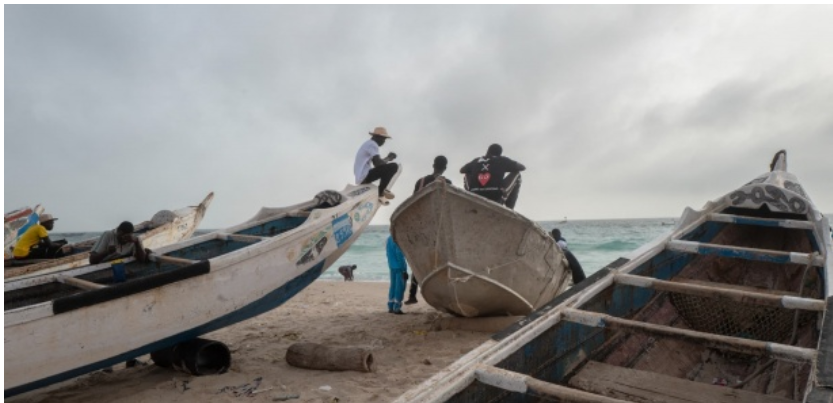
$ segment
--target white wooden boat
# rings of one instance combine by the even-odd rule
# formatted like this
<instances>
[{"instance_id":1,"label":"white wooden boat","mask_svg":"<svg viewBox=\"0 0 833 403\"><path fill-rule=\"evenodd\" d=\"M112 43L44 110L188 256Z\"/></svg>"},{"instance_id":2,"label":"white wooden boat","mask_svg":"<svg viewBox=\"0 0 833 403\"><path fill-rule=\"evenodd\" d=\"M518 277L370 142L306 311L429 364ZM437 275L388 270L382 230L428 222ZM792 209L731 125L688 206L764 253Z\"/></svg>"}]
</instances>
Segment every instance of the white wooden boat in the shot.
<instances>
[{"instance_id":1,"label":"white wooden boat","mask_svg":"<svg viewBox=\"0 0 833 403\"><path fill-rule=\"evenodd\" d=\"M503 206L441 181L436 181L403 202L392 215L391 231L411 267L425 301L438 310L465 317L524 315L545 304L567 287L570 275L563 253L550 236L534 222Z\"/></svg>"},{"instance_id":2,"label":"white wooden boat","mask_svg":"<svg viewBox=\"0 0 833 403\"><path fill-rule=\"evenodd\" d=\"M142 241L143 246L152 250L191 237L201 222L214 197L213 192L205 197L202 202L195 206L184 207L174 211L168 210L160 210L150 220L142 222L134 226L135 234ZM71 245L71 251L64 257L57 259L39 260L33 265L26 261L21 262L5 261L4 279L8 279L23 276L36 276L42 274L54 273L65 270L88 265L90 252L98 238L91 239L76 243ZM22 263L21 267L14 267Z\"/></svg>"},{"instance_id":3,"label":"white wooden boat","mask_svg":"<svg viewBox=\"0 0 833 403\"><path fill-rule=\"evenodd\" d=\"M334 207L319 207L321 198L284 208L265 208L244 223L157 249L147 264L126 259L127 281L114 284L114 271L109 264L87 266L60 273L6 282L4 295L5 365L5 395L9 396L60 381L168 347L255 316L279 306L311 283L346 251L370 222L380 205L375 185L347 186L342 192L329 191L343 199Z\"/></svg>"},{"instance_id":4,"label":"white wooden boat","mask_svg":"<svg viewBox=\"0 0 833 403\"><path fill-rule=\"evenodd\" d=\"M4 214L4 260L13 258L13 248L17 240L29 226L38 223L39 216L43 213L44 209L41 205L36 205L34 208L30 207L25 207L8 212Z\"/></svg>"},{"instance_id":5,"label":"white wooden boat","mask_svg":"<svg viewBox=\"0 0 833 403\"><path fill-rule=\"evenodd\" d=\"M777 153L772 171L713 201L700 210L686 209L672 231L625 257L620 258L527 317L498 334L401 397L395 402L479 402L530 401L715 403L734 402L833 402L833 318L828 314L833 303L831 273L833 261L829 222L815 207L794 175L787 172L785 153Z\"/></svg>"}]
</instances>

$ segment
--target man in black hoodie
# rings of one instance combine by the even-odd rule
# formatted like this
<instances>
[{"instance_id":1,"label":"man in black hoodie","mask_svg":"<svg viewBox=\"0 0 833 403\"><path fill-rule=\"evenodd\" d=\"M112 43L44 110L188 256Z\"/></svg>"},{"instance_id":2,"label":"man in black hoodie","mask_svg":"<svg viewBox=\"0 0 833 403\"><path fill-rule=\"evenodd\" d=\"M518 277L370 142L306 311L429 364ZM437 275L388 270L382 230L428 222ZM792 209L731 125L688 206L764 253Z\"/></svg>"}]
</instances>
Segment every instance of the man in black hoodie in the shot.
<instances>
[{"instance_id":1,"label":"man in black hoodie","mask_svg":"<svg viewBox=\"0 0 833 403\"><path fill-rule=\"evenodd\" d=\"M464 174L464 184L466 189L476 194L505 206L510 209L514 209L518 196L521 183L521 177L520 172L525 170L525 166L520 163L502 155L502 147L498 144L492 144L488 149L485 156L476 158L462 167L460 173Z\"/></svg>"}]
</instances>

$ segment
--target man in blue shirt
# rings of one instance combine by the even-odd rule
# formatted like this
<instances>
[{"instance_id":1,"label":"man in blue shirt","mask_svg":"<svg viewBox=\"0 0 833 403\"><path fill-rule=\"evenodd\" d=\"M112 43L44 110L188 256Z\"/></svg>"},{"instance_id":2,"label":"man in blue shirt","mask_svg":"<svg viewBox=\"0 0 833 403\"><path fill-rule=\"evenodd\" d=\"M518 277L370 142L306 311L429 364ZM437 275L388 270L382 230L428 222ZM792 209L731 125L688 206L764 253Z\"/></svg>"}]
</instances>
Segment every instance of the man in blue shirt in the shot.
<instances>
[{"instance_id":1,"label":"man in blue shirt","mask_svg":"<svg viewBox=\"0 0 833 403\"><path fill-rule=\"evenodd\" d=\"M391 281L389 290L388 313L403 314L401 309L405 291L405 280L407 268L407 263L401 250L390 235L387 240L386 250L388 263L390 271Z\"/></svg>"}]
</instances>

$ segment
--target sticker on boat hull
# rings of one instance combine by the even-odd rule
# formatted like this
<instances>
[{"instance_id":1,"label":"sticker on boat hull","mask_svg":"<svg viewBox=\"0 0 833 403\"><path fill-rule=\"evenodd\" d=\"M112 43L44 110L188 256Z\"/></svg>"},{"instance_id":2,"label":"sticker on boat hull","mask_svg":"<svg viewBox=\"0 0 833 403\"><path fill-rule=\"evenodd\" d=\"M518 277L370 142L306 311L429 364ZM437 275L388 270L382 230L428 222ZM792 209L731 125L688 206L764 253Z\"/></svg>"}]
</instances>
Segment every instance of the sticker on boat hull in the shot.
<instances>
[{"instance_id":1,"label":"sticker on boat hull","mask_svg":"<svg viewBox=\"0 0 833 403\"><path fill-rule=\"evenodd\" d=\"M301 249L301 258L296 262L296 266L299 266L315 260L321 253L328 242L328 231L321 231L306 242Z\"/></svg>"},{"instance_id":2,"label":"sticker on boat hull","mask_svg":"<svg viewBox=\"0 0 833 403\"><path fill-rule=\"evenodd\" d=\"M333 232L336 243L339 248L353 235L353 221L347 213L338 217L332 221Z\"/></svg>"},{"instance_id":3,"label":"sticker on boat hull","mask_svg":"<svg viewBox=\"0 0 833 403\"><path fill-rule=\"evenodd\" d=\"M361 223L372 217L374 206L373 202L365 202L360 206L356 208L353 214L353 221L358 222L356 223Z\"/></svg>"}]
</instances>

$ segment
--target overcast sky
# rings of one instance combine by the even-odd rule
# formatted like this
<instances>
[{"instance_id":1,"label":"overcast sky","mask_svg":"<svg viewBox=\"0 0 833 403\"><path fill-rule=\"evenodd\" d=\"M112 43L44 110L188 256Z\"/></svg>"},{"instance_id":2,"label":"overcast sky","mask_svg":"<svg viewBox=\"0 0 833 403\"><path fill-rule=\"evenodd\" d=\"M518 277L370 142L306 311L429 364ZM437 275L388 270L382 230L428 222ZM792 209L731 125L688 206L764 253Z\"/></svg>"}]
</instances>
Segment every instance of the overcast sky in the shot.
<instances>
[{"instance_id":1,"label":"overcast sky","mask_svg":"<svg viewBox=\"0 0 833 403\"><path fill-rule=\"evenodd\" d=\"M393 189L398 198L377 214L374 224L387 224L395 207L411 193L415 180L430 173L433 157L442 153L450 159L448 177L461 186L460 166L500 142L506 155L528 166L516 210L535 220L676 217L688 206L698 208L767 171L773 153L786 148L791 168L822 211L833 213L833 23L832 6L196 6L81 6L5 5L4 211L40 202L59 219L54 231L97 231L113 227L123 220L143 221L159 210L194 205L212 190L216 196L201 227L222 228L248 219L262 206L282 206L305 201L322 189L340 189L353 180L353 158L373 127L385 126L393 137L381 150L396 152L405 169Z\"/></svg>"}]
</instances>

